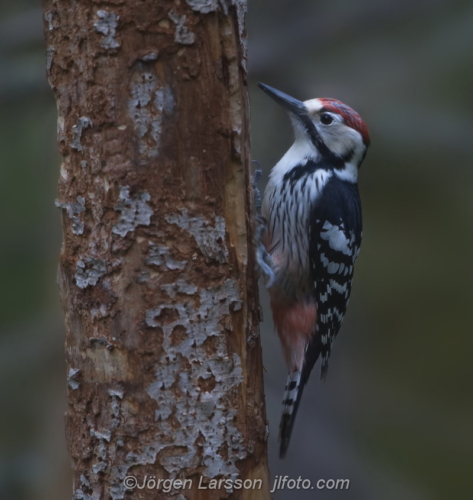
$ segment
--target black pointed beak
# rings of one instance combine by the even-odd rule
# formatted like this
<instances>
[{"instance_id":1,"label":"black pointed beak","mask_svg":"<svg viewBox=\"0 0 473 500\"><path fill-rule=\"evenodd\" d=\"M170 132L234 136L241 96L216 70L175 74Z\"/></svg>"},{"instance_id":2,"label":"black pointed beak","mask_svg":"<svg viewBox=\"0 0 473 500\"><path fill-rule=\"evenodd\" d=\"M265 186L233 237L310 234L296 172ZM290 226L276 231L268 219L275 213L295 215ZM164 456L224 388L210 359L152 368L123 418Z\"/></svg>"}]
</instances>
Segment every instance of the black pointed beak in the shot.
<instances>
[{"instance_id":1,"label":"black pointed beak","mask_svg":"<svg viewBox=\"0 0 473 500\"><path fill-rule=\"evenodd\" d=\"M307 109L304 103L274 88L262 83L258 83L258 86L267 94L279 104L287 110L296 115L300 117L307 116Z\"/></svg>"}]
</instances>

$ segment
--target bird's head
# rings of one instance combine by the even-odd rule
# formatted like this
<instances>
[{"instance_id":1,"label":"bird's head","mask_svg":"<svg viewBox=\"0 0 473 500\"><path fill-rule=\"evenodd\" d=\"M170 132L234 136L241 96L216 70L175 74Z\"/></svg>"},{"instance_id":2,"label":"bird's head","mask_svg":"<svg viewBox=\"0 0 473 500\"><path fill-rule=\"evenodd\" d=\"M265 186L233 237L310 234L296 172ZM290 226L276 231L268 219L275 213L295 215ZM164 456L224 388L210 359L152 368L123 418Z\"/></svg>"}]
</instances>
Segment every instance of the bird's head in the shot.
<instances>
[{"instance_id":1,"label":"bird's head","mask_svg":"<svg viewBox=\"0 0 473 500\"><path fill-rule=\"evenodd\" d=\"M297 141L307 141L312 145L315 152L320 156L320 160L332 165L335 169L358 168L363 160L370 142L368 128L357 112L348 106L337 100L329 98L317 98L302 102L265 84L259 83L260 88L289 112L293 125Z\"/></svg>"}]
</instances>

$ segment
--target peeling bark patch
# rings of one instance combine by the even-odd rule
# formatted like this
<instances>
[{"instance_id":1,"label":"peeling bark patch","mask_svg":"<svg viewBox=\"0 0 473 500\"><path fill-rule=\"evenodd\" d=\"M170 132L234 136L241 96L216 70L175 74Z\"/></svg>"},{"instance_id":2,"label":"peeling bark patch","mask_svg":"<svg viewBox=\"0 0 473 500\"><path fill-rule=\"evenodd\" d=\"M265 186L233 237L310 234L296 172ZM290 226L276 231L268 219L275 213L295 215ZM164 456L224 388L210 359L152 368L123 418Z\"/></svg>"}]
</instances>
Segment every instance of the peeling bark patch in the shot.
<instances>
[{"instance_id":1,"label":"peeling bark patch","mask_svg":"<svg viewBox=\"0 0 473 500\"><path fill-rule=\"evenodd\" d=\"M85 212L85 199L79 195L76 202L62 203L57 200L55 202L56 207L66 210L69 217L72 221L72 232L77 235L82 235L84 231L84 224L81 220L81 213Z\"/></svg>"},{"instance_id":2,"label":"peeling bark patch","mask_svg":"<svg viewBox=\"0 0 473 500\"><path fill-rule=\"evenodd\" d=\"M170 88L168 87L164 87L162 88L158 88L155 93L155 106L157 110L165 114L170 115L174 108L174 98Z\"/></svg>"},{"instance_id":3,"label":"peeling bark patch","mask_svg":"<svg viewBox=\"0 0 473 500\"><path fill-rule=\"evenodd\" d=\"M83 116L78 119L76 123L72 128L73 139L70 145L71 148L81 152L84 151L80 141L82 136L83 130L87 128L92 127L92 121L87 117Z\"/></svg>"},{"instance_id":4,"label":"peeling bark patch","mask_svg":"<svg viewBox=\"0 0 473 500\"><path fill-rule=\"evenodd\" d=\"M225 15L228 15L229 6L235 6L237 13L239 29L240 41L245 41L244 33L245 25L245 19L247 7L246 8L247 0L186 0L186 2L194 11L206 14L207 13L215 11L220 7L222 11Z\"/></svg>"},{"instance_id":5,"label":"peeling bark patch","mask_svg":"<svg viewBox=\"0 0 473 500\"><path fill-rule=\"evenodd\" d=\"M139 152L141 157L146 158L153 158L158 155L164 115L170 115L174 109L174 98L171 90L168 86L163 86L156 76L150 72L136 72L131 79L130 90L131 98L128 104L129 114L134 123L135 131L140 139L150 137L151 141L139 140Z\"/></svg>"},{"instance_id":6,"label":"peeling bark patch","mask_svg":"<svg viewBox=\"0 0 473 500\"><path fill-rule=\"evenodd\" d=\"M159 404L155 416L160 435L169 435L169 442L156 444L153 449L154 457L162 449L170 446L186 450L166 457L161 465L171 474L176 473L184 468L204 466L203 475L210 478L220 475L237 478L239 472L235 464L246 457L242 435L233 423L237 410L226 406L224 399L230 397L243 380L240 357L236 354L228 355L225 339L221 336L219 324L230 314L232 307L235 311L241 308L241 301L237 283L229 279L219 286L202 289L198 292L199 306L195 307L189 303L165 304L146 312L146 323L151 327L160 327L163 331L163 353L156 370L156 380L147 388L147 392ZM171 298L178 292L196 296L198 288L179 280L173 287L165 288ZM174 309L178 314L177 320L163 325L159 318L163 309ZM215 352L210 356L202 346L209 337L215 337ZM215 384L211 391L202 392L198 381L212 379ZM180 327L187 332L180 342L173 341L172 334L176 327ZM181 427L176 430L168 420L172 414ZM183 397L176 399L175 384ZM203 437L203 444L197 443Z\"/></svg>"},{"instance_id":7,"label":"peeling bark patch","mask_svg":"<svg viewBox=\"0 0 473 500\"><path fill-rule=\"evenodd\" d=\"M78 380L80 374L80 370L76 369L70 368L68 374L67 380L69 385L72 390L76 390L79 388L80 384Z\"/></svg>"},{"instance_id":8,"label":"peeling bark patch","mask_svg":"<svg viewBox=\"0 0 473 500\"><path fill-rule=\"evenodd\" d=\"M236 7L239 29L240 40L246 42L246 37L244 37L245 24L245 20L247 9L247 0L231 0L231 4Z\"/></svg>"},{"instance_id":9,"label":"peeling bark patch","mask_svg":"<svg viewBox=\"0 0 473 500\"><path fill-rule=\"evenodd\" d=\"M149 266L159 266L164 264L168 269L173 270L179 269L180 270L184 269L187 262L185 261L178 261L170 255L170 248L162 246L157 246L150 243L149 257L146 259L145 264Z\"/></svg>"},{"instance_id":10,"label":"peeling bark patch","mask_svg":"<svg viewBox=\"0 0 473 500\"><path fill-rule=\"evenodd\" d=\"M187 45L192 45L195 41L195 37L194 33L188 31L187 27L185 25L186 19L186 15L180 16L172 10L171 10L168 15L171 20L176 26L175 38L175 42Z\"/></svg>"},{"instance_id":11,"label":"peeling bark patch","mask_svg":"<svg viewBox=\"0 0 473 500\"><path fill-rule=\"evenodd\" d=\"M226 228L224 218L220 216L215 216L215 226L212 226L203 216L189 217L187 209L181 209L181 214L166 215L165 218L168 223L176 225L190 233L195 239L202 253L205 257L207 262L212 261L216 261L220 263L226 263L228 260L228 250L225 243Z\"/></svg>"},{"instance_id":12,"label":"peeling bark patch","mask_svg":"<svg viewBox=\"0 0 473 500\"><path fill-rule=\"evenodd\" d=\"M49 10L44 15L44 19L47 21L48 25L48 29L49 31L53 31L54 30L53 19L53 12Z\"/></svg>"},{"instance_id":13,"label":"peeling bark patch","mask_svg":"<svg viewBox=\"0 0 473 500\"><path fill-rule=\"evenodd\" d=\"M104 304L99 304L101 305L97 308L92 308L90 311L91 317L93 320L100 319L107 317L110 313L111 308L110 305Z\"/></svg>"},{"instance_id":14,"label":"peeling bark patch","mask_svg":"<svg viewBox=\"0 0 473 500\"><path fill-rule=\"evenodd\" d=\"M124 395L124 393L122 389L110 389L109 388L108 393L111 397L118 397L119 399L123 399Z\"/></svg>"},{"instance_id":15,"label":"peeling bark patch","mask_svg":"<svg viewBox=\"0 0 473 500\"><path fill-rule=\"evenodd\" d=\"M46 51L46 67L48 74L50 70L52 65L54 54L56 51L57 50L53 47L48 47Z\"/></svg>"},{"instance_id":16,"label":"peeling bark patch","mask_svg":"<svg viewBox=\"0 0 473 500\"><path fill-rule=\"evenodd\" d=\"M120 42L115 38L117 25L119 18L114 12L110 12L103 10L97 11L97 16L99 19L95 22L94 26L97 32L105 35L101 42L101 46L106 49L112 49L120 47Z\"/></svg>"},{"instance_id":17,"label":"peeling bark patch","mask_svg":"<svg viewBox=\"0 0 473 500\"><path fill-rule=\"evenodd\" d=\"M149 193L145 191L130 197L128 186L121 186L120 189L119 200L118 204L114 207L115 210L121 212L121 213L118 223L112 228L112 232L123 237L129 232L133 231L140 225L149 226L153 210L149 207L147 203L150 199Z\"/></svg>"},{"instance_id":18,"label":"peeling bark patch","mask_svg":"<svg viewBox=\"0 0 473 500\"><path fill-rule=\"evenodd\" d=\"M78 261L76 265L76 272L75 277L76 283L79 288L84 289L89 286L95 286L98 282L107 272L106 264L105 260L92 257L86 257L83 259Z\"/></svg>"},{"instance_id":19,"label":"peeling bark patch","mask_svg":"<svg viewBox=\"0 0 473 500\"><path fill-rule=\"evenodd\" d=\"M208 13L217 10L219 4L218 0L186 0L186 3L195 11L203 13Z\"/></svg>"},{"instance_id":20,"label":"peeling bark patch","mask_svg":"<svg viewBox=\"0 0 473 500\"><path fill-rule=\"evenodd\" d=\"M100 500L100 492L96 491L92 491L91 495L84 493L84 489L91 492L91 487L90 483L82 473L80 476L80 489L76 489L75 494L74 492L73 500Z\"/></svg>"},{"instance_id":21,"label":"peeling bark patch","mask_svg":"<svg viewBox=\"0 0 473 500\"><path fill-rule=\"evenodd\" d=\"M245 35L245 25L247 9L247 0L232 0L232 4L236 7L239 31L240 41L242 45L243 49L242 60L242 65L245 73L247 69L247 56L248 48L247 43L247 38Z\"/></svg>"},{"instance_id":22,"label":"peeling bark patch","mask_svg":"<svg viewBox=\"0 0 473 500\"><path fill-rule=\"evenodd\" d=\"M180 279L173 283L161 286L162 290L166 291L170 298L175 298L177 292L178 293L190 295L194 295L199 289L195 286L187 284L184 280Z\"/></svg>"},{"instance_id":23,"label":"peeling bark patch","mask_svg":"<svg viewBox=\"0 0 473 500\"><path fill-rule=\"evenodd\" d=\"M102 430L97 430L94 425L90 425L89 430L90 436L96 439L99 443L94 448L94 457L96 461L92 465L91 469L93 476L107 470L109 466L110 454L115 454L117 447L123 446L123 440L116 436L112 439L113 431L119 426L121 410L120 403L124 395L123 390L119 387L109 389L108 392L111 398L110 413L110 427ZM101 496L100 492L92 488L92 486L86 476L81 474L79 487L75 492L73 500L100 500ZM115 485L110 489L114 491L121 490L123 494L115 496L111 492L111 498L124 499L123 484L118 485L120 486ZM98 486L95 480L93 481L94 487ZM112 478L114 472L115 468L112 468ZM89 492L85 494L84 490Z\"/></svg>"},{"instance_id":24,"label":"peeling bark patch","mask_svg":"<svg viewBox=\"0 0 473 500\"><path fill-rule=\"evenodd\" d=\"M96 430L92 428L90 431L91 436L93 436L100 440L104 440L108 442L110 442L111 438L111 431L109 430L105 430L101 432L97 431Z\"/></svg>"},{"instance_id":25,"label":"peeling bark patch","mask_svg":"<svg viewBox=\"0 0 473 500\"><path fill-rule=\"evenodd\" d=\"M158 60L159 55L159 51L157 50L148 49L141 52L137 57L137 59L143 62L153 62L157 60Z\"/></svg>"},{"instance_id":26,"label":"peeling bark patch","mask_svg":"<svg viewBox=\"0 0 473 500\"><path fill-rule=\"evenodd\" d=\"M121 409L120 408L120 404L119 400L122 400L124 396L124 393L122 389L109 389L108 393L111 397L112 401L111 406L112 413L111 426L113 429L117 428L120 422L119 418ZM117 438L116 443L118 447L123 446L123 442L122 442L121 438Z\"/></svg>"}]
</instances>

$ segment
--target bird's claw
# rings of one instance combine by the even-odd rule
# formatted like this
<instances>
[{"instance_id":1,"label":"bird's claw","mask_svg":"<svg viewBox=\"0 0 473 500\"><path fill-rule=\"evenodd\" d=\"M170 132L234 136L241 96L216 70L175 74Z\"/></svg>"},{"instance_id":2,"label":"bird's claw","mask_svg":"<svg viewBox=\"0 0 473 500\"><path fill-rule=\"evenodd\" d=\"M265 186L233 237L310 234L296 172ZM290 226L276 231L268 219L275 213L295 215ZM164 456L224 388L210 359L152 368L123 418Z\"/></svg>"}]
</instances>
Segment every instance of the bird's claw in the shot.
<instances>
[{"instance_id":1,"label":"bird's claw","mask_svg":"<svg viewBox=\"0 0 473 500\"><path fill-rule=\"evenodd\" d=\"M262 170L259 163L254 160L252 161L260 167L255 172L253 176L252 183L254 194L254 200L257 216L256 214L255 221L254 243L256 250L256 259L257 265L261 272L264 282L266 288L270 288L274 284L275 280L274 263L270 255L262 243L262 239L267 227L267 221L261 214L261 207L262 205L260 192L257 186L258 181L261 179L262 174Z\"/></svg>"},{"instance_id":2,"label":"bird's claw","mask_svg":"<svg viewBox=\"0 0 473 500\"><path fill-rule=\"evenodd\" d=\"M270 288L274 284L275 278L273 267L273 262L271 257L262 244L261 243L257 251L257 262L262 274L264 280L264 284L266 288Z\"/></svg>"},{"instance_id":3,"label":"bird's claw","mask_svg":"<svg viewBox=\"0 0 473 500\"><path fill-rule=\"evenodd\" d=\"M262 215L257 215L256 220L255 236L256 258L257 264L260 270L264 280L266 288L270 288L274 283L275 280L274 263L270 254L268 253L261 240L266 230L266 220Z\"/></svg>"},{"instance_id":4,"label":"bird's claw","mask_svg":"<svg viewBox=\"0 0 473 500\"><path fill-rule=\"evenodd\" d=\"M252 180L252 186L254 193L254 201L256 210L259 215L260 213L262 204L261 195L261 194L257 186L257 184L261 178L262 176L262 170L260 164L255 160L251 161L256 164L257 164L258 168L255 171Z\"/></svg>"}]
</instances>

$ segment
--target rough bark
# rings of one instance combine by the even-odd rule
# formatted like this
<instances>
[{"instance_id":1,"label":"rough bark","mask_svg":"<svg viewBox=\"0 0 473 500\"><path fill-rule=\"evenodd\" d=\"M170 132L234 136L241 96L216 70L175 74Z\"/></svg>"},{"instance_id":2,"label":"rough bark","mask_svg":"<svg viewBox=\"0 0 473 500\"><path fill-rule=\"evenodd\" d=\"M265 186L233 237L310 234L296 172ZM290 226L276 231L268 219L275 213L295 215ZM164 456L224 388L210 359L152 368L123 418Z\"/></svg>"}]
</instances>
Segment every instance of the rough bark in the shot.
<instances>
[{"instance_id":1,"label":"rough bark","mask_svg":"<svg viewBox=\"0 0 473 500\"><path fill-rule=\"evenodd\" d=\"M68 402L65 431L74 468L74 499L249 499L269 499L261 351L258 335L258 302L251 243L251 216L244 20L245 0L97 0L71 1L45 0L44 7L48 75L58 103L58 141L62 157L57 205L63 209L63 244L58 275L67 328ZM211 489L214 479L236 479L261 479L254 489ZM168 478L191 479L193 486L168 491L152 482ZM140 486L148 478L146 487L128 493L123 479L135 475Z\"/></svg>"}]
</instances>

